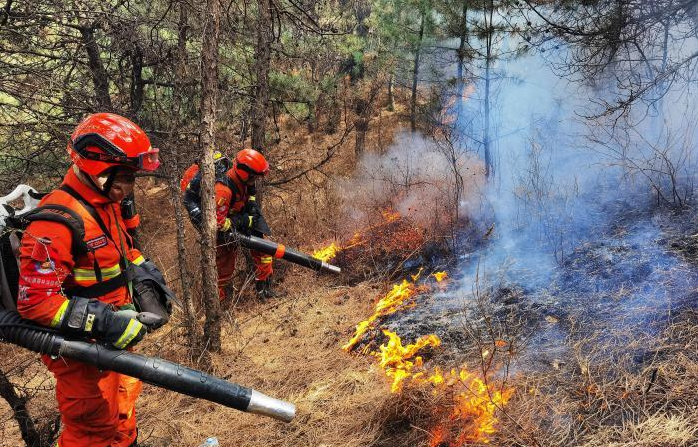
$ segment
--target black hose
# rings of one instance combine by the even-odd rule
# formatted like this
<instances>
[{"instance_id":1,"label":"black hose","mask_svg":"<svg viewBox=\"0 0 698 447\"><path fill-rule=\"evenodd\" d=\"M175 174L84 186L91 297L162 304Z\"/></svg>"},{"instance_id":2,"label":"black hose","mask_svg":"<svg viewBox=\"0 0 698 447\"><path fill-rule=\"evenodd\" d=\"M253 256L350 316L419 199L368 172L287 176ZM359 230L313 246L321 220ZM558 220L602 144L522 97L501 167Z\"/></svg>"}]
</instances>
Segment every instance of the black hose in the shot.
<instances>
[{"instance_id":1,"label":"black hose","mask_svg":"<svg viewBox=\"0 0 698 447\"><path fill-rule=\"evenodd\" d=\"M26 348L36 353L51 355L58 355L60 351L61 345L65 339L61 336L48 329L35 326L22 319L18 313L13 311L8 311L0 309L0 337L6 341Z\"/></svg>"},{"instance_id":2,"label":"black hose","mask_svg":"<svg viewBox=\"0 0 698 447\"><path fill-rule=\"evenodd\" d=\"M0 308L0 339L20 346L41 354L66 357L92 365L101 370L113 371L139 379L147 383L197 398L205 399L237 410L264 415L287 422L291 421L295 414L295 405L272 398L249 388L214 377L200 371L172 362L157 358L144 356L126 351L113 349L97 343L68 339L48 328L35 325L24 319L15 311L10 311Z\"/></svg>"}]
</instances>

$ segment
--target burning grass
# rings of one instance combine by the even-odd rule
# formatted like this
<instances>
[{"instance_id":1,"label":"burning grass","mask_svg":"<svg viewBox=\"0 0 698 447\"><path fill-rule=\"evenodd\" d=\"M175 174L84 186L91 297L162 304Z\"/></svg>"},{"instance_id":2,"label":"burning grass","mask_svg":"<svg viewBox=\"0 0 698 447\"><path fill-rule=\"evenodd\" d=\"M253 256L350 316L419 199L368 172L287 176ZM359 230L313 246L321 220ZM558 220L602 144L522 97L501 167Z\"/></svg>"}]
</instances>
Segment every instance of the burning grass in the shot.
<instances>
[{"instance_id":1,"label":"burning grass","mask_svg":"<svg viewBox=\"0 0 698 447\"><path fill-rule=\"evenodd\" d=\"M395 284L390 292L380 299L376 305L374 313L367 319L360 322L356 327L355 335L341 348L346 351L351 351L361 339L368 330L372 328L374 323L381 317L383 317L402 309L406 309L414 306L414 302L407 300L414 295L416 289L414 284L404 280L399 284Z\"/></svg>"},{"instance_id":2,"label":"burning grass","mask_svg":"<svg viewBox=\"0 0 698 447\"><path fill-rule=\"evenodd\" d=\"M471 443L488 443L498 421L496 412L507 404L515 389L491 383L491 378L483 377L469 371L467 367L453 368L444 374L439 366L425 367L424 352L428 354L441 346L441 340L434 333L421 336L412 343L405 344L397 333L383 328L382 333L387 339L375 352L370 349L371 343L364 342L362 353L375 357L389 380L391 393L417 395L430 394L435 397L433 404L426 404L430 409L426 417L422 415L420 422L430 427L430 447L458 447ZM416 284L422 273L422 269L412 277L413 283L404 280L378 301L373 315L357 325L355 334L349 342L341 348L350 352L364 336L370 327L377 324L381 318L414 305L414 301L405 307L405 301L416 293L418 286L421 291L429 291L429 286ZM431 274L439 284L447 277L447 272L436 272Z\"/></svg>"},{"instance_id":3,"label":"burning grass","mask_svg":"<svg viewBox=\"0 0 698 447\"><path fill-rule=\"evenodd\" d=\"M448 247L443 243L438 243L429 237L426 229L404 217L394 210L388 208L382 210L377 223L365 227L355 232L352 237L344 241L336 241L314 251L312 255L325 261L332 261L343 269L342 281L348 284L354 284L369 279L380 277L394 278L406 273L417 271L421 265L434 268L447 259Z\"/></svg>"}]
</instances>

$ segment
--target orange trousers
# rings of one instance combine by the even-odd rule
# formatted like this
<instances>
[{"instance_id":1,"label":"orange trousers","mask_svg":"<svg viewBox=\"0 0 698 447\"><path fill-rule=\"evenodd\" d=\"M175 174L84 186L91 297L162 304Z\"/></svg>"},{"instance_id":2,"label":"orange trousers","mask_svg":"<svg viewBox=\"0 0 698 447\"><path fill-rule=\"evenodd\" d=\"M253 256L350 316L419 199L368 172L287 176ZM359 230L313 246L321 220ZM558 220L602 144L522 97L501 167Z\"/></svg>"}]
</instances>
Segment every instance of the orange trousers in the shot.
<instances>
[{"instance_id":1,"label":"orange trousers","mask_svg":"<svg viewBox=\"0 0 698 447\"><path fill-rule=\"evenodd\" d=\"M219 297L222 302L225 298L224 286L234 277L237 249L236 244L222 244L217 246L216 255L216 260L218 275L218 283ZM249 250L255 267L255 277L257 281L266 280L273 272L272 262L273 258L270 256L254 250Z\"/></svg>"},{"instance_id":2,"label":"orange trousers","mask_svg":"<svg viewBox=\"0 0 698 447\"><path fill-rule=\"evenodd\" d=\"M137 437L135 403L142 389L142 383L137 379L110 371L101 371L91 365L65 358L52 359L48 356L42 356L43 361L56 378L56 396L63 426L63 430L58 441L58 447L129 447Z\"/></svg>"}]
</instances>

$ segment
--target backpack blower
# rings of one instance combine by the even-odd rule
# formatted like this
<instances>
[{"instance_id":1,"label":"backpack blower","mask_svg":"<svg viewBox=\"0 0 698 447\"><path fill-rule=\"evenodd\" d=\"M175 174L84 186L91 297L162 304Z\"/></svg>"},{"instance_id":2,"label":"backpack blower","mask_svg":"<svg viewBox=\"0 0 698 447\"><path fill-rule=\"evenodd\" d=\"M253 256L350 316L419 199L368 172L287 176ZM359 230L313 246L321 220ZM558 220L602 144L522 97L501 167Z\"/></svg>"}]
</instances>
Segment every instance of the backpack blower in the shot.
<instances>
[{"instance_id":1,"label":"backpack blower","mask_svg":"<svg viewBox=\"0 0 698 447\"><path fill-rule=\"evenodd\" d=\"M12 343L40 354L74 359L94 366L102 370L110 370L136 378L152 385L197 398L203 399L242 411L267 416L285 422L291 422L295 415L295 405L265 395L257 391L166 360L111 348L104 345L70 337L22 318L16 310L18 271L16 252L19 240L17 233L23 229L22 217L39 209L37 205L42 195L29 186L20 185L8 196L0 197L0 273L0 341ZM25 206L17 213L8 203L23 197Z\"/></svg>"}]
</instances>

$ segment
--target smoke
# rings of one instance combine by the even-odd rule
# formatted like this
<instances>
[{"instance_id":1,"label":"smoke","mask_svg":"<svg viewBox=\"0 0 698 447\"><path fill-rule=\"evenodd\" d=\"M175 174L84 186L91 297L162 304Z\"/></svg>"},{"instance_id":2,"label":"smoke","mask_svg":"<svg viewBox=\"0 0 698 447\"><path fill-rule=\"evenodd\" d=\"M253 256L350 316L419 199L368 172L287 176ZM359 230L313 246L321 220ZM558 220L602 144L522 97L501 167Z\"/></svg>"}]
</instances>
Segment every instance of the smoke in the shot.
<instances>
[{"instance_id":1,"label":"smoke","mask_svg":"<svg viewBox=\"0 0 698 447\"><path fill-rule=\"evenodd\" d=\"M520 290L537 314L567 315L570 321L584 321L585 328L603 333L621 328L629 335L650 332L650 322L660 321L674 302L690 295L696 284L696 270L671 248L670 238L687 231L685 216L672 212L691 202L696 169L694 153L696 104L688 80L674 81L660 101L642 102L622 116L601 116L592 120L616 95L618 87L597 79L585 83L559 77L546 59L557 51L561 60L570 49L561 44L556 50L528 53L519 58L499 59L493 65L490 91L492 174L488 180L483 178L484 105L487 93L481 71L468 87L469 96L448 113L456 115L457 151L476 174L464 189L463 199L458 208L460 217L476 225L485 241L474 251L461 256L458 270L451 273L451 290L423 303L416 312L431 321L453 321L453 314L479 312L473 304L484 293L492 298L492 307L504 306L506 291ZM403 134L384 156L368 157L362 162L388 161L391 168L378 170L397 182L405 172L420 173L415 179L431 178L434 173L404 168L415 165L416 153L435 155L428 163L442 174L449 172L437 144L422 140L419 144L406 143ZM418 210L419 196L402 195L379 181L363 192L355 189L347 197L358 204L362 197L389 197L410 216ZM531 338L531 349L540 353L552 345L562 346L569 335L562 326L549 325ZM396 316L391 324L407 332L416 320L415 316ZM500 43L499 54L513 53L519 42L514 37ZM447 324L433 329L445 340L453 329Z\"/></svg>"},{"instance_id":2,"label":"smoke","mask_svg":"<svg viewBox=\"0 0 698 447\"><path fill-rule=\"evenodd\" d=\"M465 88L469 95L445 114L457 117L452 147L416 134L400 134L385 154L364 154L354 177L336 182L345 204L343 217L349 227L373 222L381 208L390 207L430 229L453 222L440 216L454 216L476 228L484 242L473 252L462 254L458 270L451 273L452 289L419 311L423 315L437 315L455 310L477 299L477 294L488 289L495 298L499 290L522 289L528 299L557 312L612 328L632 322L641 331L643 322L661 314L675 297L687 296L694 287L694 269L671 248L667 240L687 230L684 216L669 213L692 203L696 171L695 151L697 104L690 80L677 78L664 85L621 115L601 113L619 95L610 66L603 79L568 79L558 76L549 59L565 60L572 48L554 41L544 54L533 50L517 58L498 58L492 65L489 93L485 88L484 72L476 67L473 81ZM511 36L498 43L497 55L515 54L521 39ZM487 140L491 141L492 175L484 178L483 142ZM491 122L486 126L484 108L489 98ZM449 154L455 155L457 170L449 161ZM461 187L456 181L456 171L464 179ZM692 52L696 41L680 51Z\"/></svg>"},{"instance_id":3,"label":"smoke","mask_svg":"<svg viewBox=\"0 0 698 447\"><path fill-rule=\"evenodd\" d=\"M696 166L692 146L695 136L694 115L696 108L694 97L686 94L687 84L670 89L664 99L652 104L652 115L642 104L620 120L616 117L592 119L585 118L599 111L599 105L609 102L615 85L605 86L598 81L586 83L574 82L557 76L546 59L537 51L518 58L497 60L494 66L489 97L492 108L491 135L494 173L483 192L484 202L489 206L487 212L472 216L472 220L493 220L496 228L487 247L463 265L464 289L471 290L470 284L478 270L507 271L503 278L533 287L545 286L583 243L600 238L614 221L632 212L647 211L660 200L662 205L674 206L686 204L691 198ZM457 126L463 142L482 151L482 146L468 142L485 140L484 106L486 93L484 79L474 81L475 91L462 105L464 111ZM505 54L512 51L519 42L512 38L502 42L498 52ZM564 53L569 50L563 46L555 51Z\"/></svg>"},{"instance_id":4,"label":"smoke","mask_svg":"<svg viewBox=\"0 0 698 447\"><path fill-rule=\"evenodd\" d=\"M336 180L336 188L344 204L342 220L347 230L354 230L381 219L381 212L389 209L425 228L438 232L453 219L464 218L471 215L481 196L484 184L484 166L475 154L463 153L450 160L445 153L448 149L425 137L420 133L403 132L396 135L394 142L384 154L368 153L363 154L352 177Z\"/></svg>"}]
</instances>

